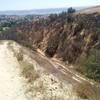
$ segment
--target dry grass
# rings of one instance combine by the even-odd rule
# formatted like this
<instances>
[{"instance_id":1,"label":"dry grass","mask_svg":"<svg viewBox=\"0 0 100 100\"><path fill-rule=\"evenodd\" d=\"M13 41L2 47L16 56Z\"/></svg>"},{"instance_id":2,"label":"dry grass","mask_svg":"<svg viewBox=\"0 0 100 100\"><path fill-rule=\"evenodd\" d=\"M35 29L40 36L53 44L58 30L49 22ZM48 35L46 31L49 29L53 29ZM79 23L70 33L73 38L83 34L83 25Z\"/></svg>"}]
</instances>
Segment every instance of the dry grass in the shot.
<instances>
[{"instance_id":1,"label":"dry grass","mask_svg":"<svg viewBox=\"0 0 100 100\"><path fill-rule=\"evenodd\" d=\"M12 44L13 44L12 41L9 41L8 44L8 48L12 51L14 56L16 57L18 61L23 61L23 57L24 59L23 54L23 53L21 49L20 49L17 51L15 50Z\"/></svg>"},{"instance_id":2,"label":"dry grass","mask_svg":"<svg viewBox=\"0 0 100 100\"><path fill-rule=\"evenodd\" d=\"M79 86L74 87L74 90L77 92L78 96L79 96L85 99L94 100L99 100L95 98L97 97L96 96L95 92L92 87L89 83L83 83L81 84L77 85Z\"/></svg>"},{"instance_id":3,"label":"dry grass","mask_svg":"<svg viewBox=\"0 0 100 100\"><path fill-rule=\"evenodd\" d=\"M14 47L10 47L10 48L12 51L14 56L17 58L18 62L21 61L23 61L24 57L22 51L21 50L17 51L12 48Z\"/></svg>"},{"instance_id":4,"label":"dry grass","mask_svg":"<svg viewBox=\"0 0 100 100\"><path fill-rule=\"evenodd\" d=\"M33 64L30 63L26 60L24 60L24 57L22 49L20 47L18 50L14 49L13 45L11 44L13 44L11 40L9 43L8 41L8 48L12 51L14 56L16 57L18 62L19 62L20 65L21 75L23 75L23 77L24 77L29 81L27 82L31 82L35 80L39 77L39 75L35 69L34 68Z\"/></svg>"},{"instance_id":5,"label":"dry grass","mask_svg":"<svg viewBox=\"0 0 100 100\"><path fill-rule=\"evenodd\" d=\"M17 51L15 50L13 46L14 42L10 41L9 41L7 45L9 50L11 50L12 51L14 56L16 57L18 61L23 61L23 54L21 49L20 49Z\"/></svg>"},{"instance_id":6,"label":"dry grass","mask_svg":"<svg viewBox=\"0 0 100 100\"><path fill-rule=\"evenodd\" d=\"M31 82L37 79L38 77L39 79L39 75L34 68L33 64L30 63L26 61L24 61L20 62L20 64L21 74L29 81L27 82Z\"/></svg>"},{"instance_id":7,"label":"dry grass","mask_svg":"<svg viewBox=\"0 0 100 100\"><path fill-rule=\"evenodd\" d=\"M23 55L20 51L19 53L14 52L14 54L16 57L18 61L23 61Z\"/></svg>"}]
</instances>

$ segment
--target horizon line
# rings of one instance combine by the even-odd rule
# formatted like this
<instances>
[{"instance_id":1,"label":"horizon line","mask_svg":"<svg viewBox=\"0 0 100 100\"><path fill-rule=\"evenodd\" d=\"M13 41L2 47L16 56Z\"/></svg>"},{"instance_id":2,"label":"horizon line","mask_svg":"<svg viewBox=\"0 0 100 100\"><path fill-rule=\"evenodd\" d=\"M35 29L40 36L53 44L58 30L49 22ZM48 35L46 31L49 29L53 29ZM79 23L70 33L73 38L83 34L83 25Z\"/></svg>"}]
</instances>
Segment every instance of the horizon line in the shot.
<instances>
[{"instance_id":1,"label":"horizon line","mask_svg":"<svg viewBox=\"0 0 100 100\"><path fill-rule=\"evenodd\" d=\"M52 9L56 9L67 8L65 9L72 7L73 8L77 8L84 7L82 8L89 7L96 7L100 6L100 5L92 5L88 6L74 6L62 7L58 7L46 8L39 8L27 9L18 9L14 10L16 9L12 10L14 9L8 10L0 10L0 12L11 11L26 11L37 10L41 10Z\"/></svg>"}]
</instances>

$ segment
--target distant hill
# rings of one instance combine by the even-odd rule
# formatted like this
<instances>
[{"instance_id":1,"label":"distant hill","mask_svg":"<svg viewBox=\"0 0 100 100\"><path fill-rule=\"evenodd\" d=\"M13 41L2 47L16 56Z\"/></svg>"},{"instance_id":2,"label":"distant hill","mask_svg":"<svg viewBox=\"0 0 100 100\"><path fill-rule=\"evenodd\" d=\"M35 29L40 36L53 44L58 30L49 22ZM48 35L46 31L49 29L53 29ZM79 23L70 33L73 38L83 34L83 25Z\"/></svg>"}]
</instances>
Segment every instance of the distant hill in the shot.
<instances>
[{"instance_id":1,"label":"distant hill","mask_svg":"<svg viewBox=\"0 0 100 100\"><path fill-rule=\"evenodd\" d=\"M96 13L100 13L100 6L94 6L96 7L91 7L80 10L78 13L83 14L84 13L89 14L98 12Z\"/></svg>"},{"instance_id":2,"label":"distant hill","mask_svg":"<svg viewBox=\"0 0 100 100\"><path fill-rule=\"evenodd\" d=\"M33 14L38 15L42 15L54 13L60 13L64 11L67 11L68 8L51 8L47 9L41 9L27 10L17 10L13 11L15 10L7 11L0 11L0 15L32 15ZM75 7L76 10L80 10L84 8L85 7Z\"/></svg>"}]
</instances>

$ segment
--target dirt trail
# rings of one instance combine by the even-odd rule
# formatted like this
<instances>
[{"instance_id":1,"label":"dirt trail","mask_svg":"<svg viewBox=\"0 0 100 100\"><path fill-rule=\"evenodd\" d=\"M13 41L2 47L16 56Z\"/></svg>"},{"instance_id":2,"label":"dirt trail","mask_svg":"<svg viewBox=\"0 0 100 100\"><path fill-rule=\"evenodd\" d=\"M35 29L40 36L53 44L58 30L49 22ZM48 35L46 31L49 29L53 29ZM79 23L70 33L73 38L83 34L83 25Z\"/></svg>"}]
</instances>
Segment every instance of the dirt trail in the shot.
<instances>
[{"instance_id":1,"label":"dirt trail","mask_svg":"<svg viewBox=\"0 0 100 100\"><path fill-rule=\"evenodd\" d=\"M2 44L4 45L0 44L0 100L26 100L24 93L23 85L22 82L23 84L22 80L23 81L19 74L19 69L18 71L17 66L19 66L19 65L15 57L13 57L12 51L11 53L9 49L7 49L7 43Z\"/></svg>"}]
</instances>

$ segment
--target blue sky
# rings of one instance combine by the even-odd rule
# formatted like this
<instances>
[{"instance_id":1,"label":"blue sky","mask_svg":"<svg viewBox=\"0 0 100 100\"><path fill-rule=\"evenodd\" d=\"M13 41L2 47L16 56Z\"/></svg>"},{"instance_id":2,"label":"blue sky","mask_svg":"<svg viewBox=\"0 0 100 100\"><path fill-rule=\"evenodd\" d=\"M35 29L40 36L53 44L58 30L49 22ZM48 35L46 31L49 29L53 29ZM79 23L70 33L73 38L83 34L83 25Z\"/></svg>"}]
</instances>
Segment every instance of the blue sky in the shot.
<instances>
[{"instance_id":1,"label":"blue sky","mask_svg":"<svg viewBox=\"0 0 100 100\"><path fill-rule=\"evenodd\" d=\"M73 6L71 7L83 6L87 6L100 5L100 0L0 0L0 10L21 10L34 9L49 8L65 7L70 7Z\"/></svg>"}]
</instances>

